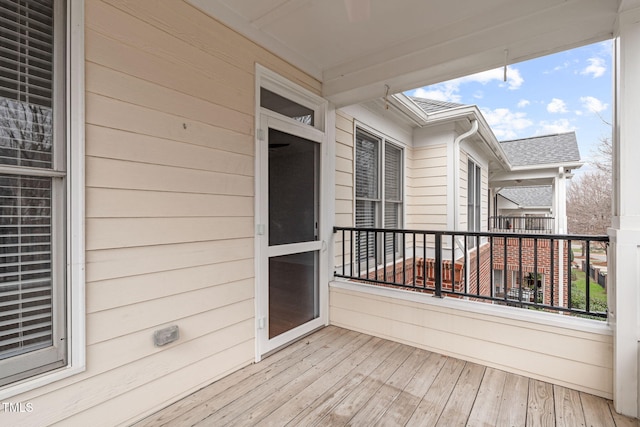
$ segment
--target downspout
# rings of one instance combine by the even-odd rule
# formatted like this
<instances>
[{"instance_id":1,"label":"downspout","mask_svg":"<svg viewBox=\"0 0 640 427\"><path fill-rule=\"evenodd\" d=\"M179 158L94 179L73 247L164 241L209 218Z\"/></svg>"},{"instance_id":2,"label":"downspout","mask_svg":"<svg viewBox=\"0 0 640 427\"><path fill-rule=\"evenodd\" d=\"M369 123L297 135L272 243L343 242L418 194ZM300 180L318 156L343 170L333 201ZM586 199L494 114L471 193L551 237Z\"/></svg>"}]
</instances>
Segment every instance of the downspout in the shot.
<instances>
[{"instance_id":1,"label":"downspout","mask_svg":"<svg viewBox=\"0 0 640 427\"><path fill-rule=\"evenodd\" d=\"M463 140L477 133L478 129L478 122L476 118L471 121L471 129L468 131L458 136L454 141L454 163L453 178L454 204L453 209L454 231L458 231L459 227L459 193L460 167L459 163L460 159L460 145Z\"/></svg>"},{"instance_id":2,"label":"downspout","mask_svg":"<svg viewBox=\"0 0 640 427\"><path fill-rule=\"evenodd\" d=\"M463 140L475 134L478 130L478 122L476 118L471 121L471 129L468 131L458 136L454 141L454 154L453 182L454 204L453 209L454 227L454 231L459 231L459 205L460 163L459 165L460 157L460 145ZM465 264L464 271L466 272L465 277L465 293L468 293L469 273L469 269ZM456 237L456 244L461 251L464 251L464 244ZM452 264L455 262L452 258Z\"/></svg>"}]
</instances>

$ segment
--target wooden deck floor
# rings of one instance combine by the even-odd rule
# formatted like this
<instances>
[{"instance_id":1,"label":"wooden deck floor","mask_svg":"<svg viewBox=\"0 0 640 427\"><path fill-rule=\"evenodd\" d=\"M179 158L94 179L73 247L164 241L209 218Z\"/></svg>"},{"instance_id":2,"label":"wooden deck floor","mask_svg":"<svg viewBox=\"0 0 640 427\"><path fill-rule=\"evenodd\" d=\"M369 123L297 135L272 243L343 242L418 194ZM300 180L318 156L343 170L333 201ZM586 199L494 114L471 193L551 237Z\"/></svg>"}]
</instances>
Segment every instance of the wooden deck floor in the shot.
<instances>
[{"instance_id":1,"label":"wooden deck floor","mask_svg":"<svg viewBox=\"0 0 640 427\"><path fill-rule=\"evenodd\" d=\"M185 398L140 422L135 426L220 426L224 425L295 426L336 426L340 425L379 426L417 425L438 426L638 426L637 422L616 414L610 401L587 394L370 336L336 327L327 327L253 365L247 367Z\"/></svg>"}]
</instances>

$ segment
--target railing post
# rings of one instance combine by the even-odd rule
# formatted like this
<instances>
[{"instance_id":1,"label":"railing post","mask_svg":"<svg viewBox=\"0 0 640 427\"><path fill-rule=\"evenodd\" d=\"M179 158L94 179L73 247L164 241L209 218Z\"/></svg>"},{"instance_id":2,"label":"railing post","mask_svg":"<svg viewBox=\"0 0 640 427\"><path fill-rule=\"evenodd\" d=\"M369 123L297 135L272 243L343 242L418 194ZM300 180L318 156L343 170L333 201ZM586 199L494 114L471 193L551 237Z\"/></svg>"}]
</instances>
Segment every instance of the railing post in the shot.
<instances>
[{"instance_id":1,"label":"railing post","mask_svg":"<svg viewBox=\"0 0 640 427\"><path fill-rule=\"evenodd\" d=\"M434 268L435 282L435 296L441 298L442 298L442 276L441 272L442 260L442 233L435 233L435 264Z\"/></svg>"}]
</instances>

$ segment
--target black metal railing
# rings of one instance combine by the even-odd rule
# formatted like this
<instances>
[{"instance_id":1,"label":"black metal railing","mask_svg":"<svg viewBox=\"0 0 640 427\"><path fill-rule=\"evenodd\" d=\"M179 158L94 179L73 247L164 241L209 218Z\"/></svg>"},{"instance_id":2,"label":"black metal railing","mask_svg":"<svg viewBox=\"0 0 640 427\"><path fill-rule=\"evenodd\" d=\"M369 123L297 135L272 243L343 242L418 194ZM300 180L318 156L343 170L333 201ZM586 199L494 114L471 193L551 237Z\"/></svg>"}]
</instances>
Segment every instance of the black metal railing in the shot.
<instances>
[{"instance_id":1,"label":"black metal railing","mask_svg":"<svg viewBox=\"0 0 640 427\"><path fill-rule=\"evenodd\" d=\"M399 229L333 227L336 238L336 264L335 277L414 290L433 294L438 297L456 297L505 305L605 319L607 315L606 290L597 284L590 276L591 264L606 265L606 252L609 236L560 235L502 232L431 231Z\"/></svg>"},{"instance_id":2,"label":"black metal railing","mask_svg":"<svg viewBox=\"0 0 640 427\"><path fill-rule=\"evenodd\" d=\"M553 233L555 221L555 218L551 217L533 216L496 216L489 218L489 230L496 232L509 232L526 234L537 233Z\"/></svg>"}]
</instances>

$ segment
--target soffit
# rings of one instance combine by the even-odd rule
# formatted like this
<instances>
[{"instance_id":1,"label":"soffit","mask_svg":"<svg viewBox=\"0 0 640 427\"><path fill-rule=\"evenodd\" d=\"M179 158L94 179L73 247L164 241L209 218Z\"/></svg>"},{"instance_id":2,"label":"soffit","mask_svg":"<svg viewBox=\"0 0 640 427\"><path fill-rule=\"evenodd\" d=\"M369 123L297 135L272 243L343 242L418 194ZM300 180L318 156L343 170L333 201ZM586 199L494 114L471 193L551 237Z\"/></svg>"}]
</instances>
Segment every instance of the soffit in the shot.
<instances>
[{"instance_id":1,"label":"soffit","mask_svg":"<svg viewBox=\"0 0 640 427\"><path fill-rule=\"evenodd\" d=\"M508 62L513 63L611 37L618 11L618 0L393 0L188 0L193 5L270 50L322 81L324 96L340 106L383 96L388 85L390 94L504 65L506 49ZM359 10L369 9L368 17L349 16L346 5L354 3Z\"/></svg>"}]
</instances>

